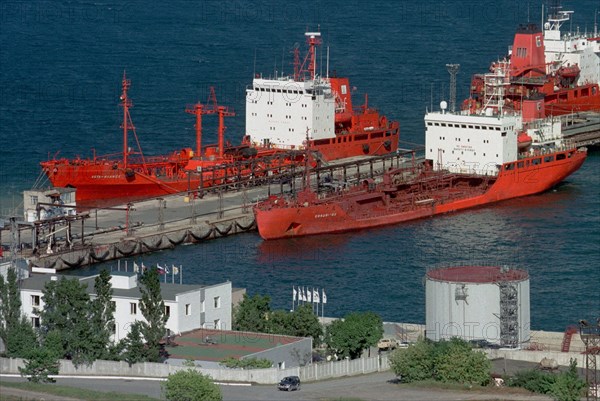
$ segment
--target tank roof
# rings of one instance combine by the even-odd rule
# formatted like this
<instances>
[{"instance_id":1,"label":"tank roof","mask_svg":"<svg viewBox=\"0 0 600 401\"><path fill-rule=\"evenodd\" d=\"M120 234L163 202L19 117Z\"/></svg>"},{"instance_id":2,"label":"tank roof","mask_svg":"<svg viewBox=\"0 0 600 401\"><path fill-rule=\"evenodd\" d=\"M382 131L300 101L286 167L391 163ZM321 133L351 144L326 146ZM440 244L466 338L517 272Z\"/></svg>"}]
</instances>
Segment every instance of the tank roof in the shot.
<instances>
[{"instance_id":1,"label":"tank roof","mask_svg":"<svg viewBox=\"0 0 600 401\"><path fill-rule=\"evenodd\" d=\"M426 274L429 279L452 282L471 283L496 283L502 281L520 281L528 279L528 274L525 270L513 269L506 270L497 266L460 266L456 267L449 267L431 270Z\"/></svg>"}]
</instances>

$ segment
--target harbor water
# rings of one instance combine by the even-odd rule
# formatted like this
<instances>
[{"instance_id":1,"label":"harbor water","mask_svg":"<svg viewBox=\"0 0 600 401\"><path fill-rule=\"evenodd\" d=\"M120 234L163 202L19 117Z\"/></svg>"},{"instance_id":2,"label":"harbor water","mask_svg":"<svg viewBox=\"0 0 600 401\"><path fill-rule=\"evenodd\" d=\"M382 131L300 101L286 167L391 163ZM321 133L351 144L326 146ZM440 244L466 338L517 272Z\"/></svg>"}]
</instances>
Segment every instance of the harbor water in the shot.
<instances>
[{"instance_id":1,"label":"harbor water","mask_svg":"<svg viewBox=\"0 0 600 401\"><path fill-rule=\"evenodd\" d=\"M194 118L184 112L186 104L206 100L213 85L220 103L234 108L238 116L227 119L226 139L238 144L244 132L245 89L257 72L269 76L291 73L294 44L304 47L304 31L321 29L324 40L317 69L326 74L326 46L330 46L330 71L350 78L355 104L362 104L367 92L370 104L392 119L400 120L402 148L424 143L423 114L448 98L449 75L444 64L461 63L457 84L458 100L467 97L471 74L487 71L489 63L505 55L519 23L541 22L541 3L511 0L479 1L382 1L373 3L340 1L283 2L274 0L245 1L132 1L128 2L34 1L1 3L0 10L0 216L10 216L21 202L21 191L33 185L39 174L39 162L49 157L118 153L122 148L118 100L123 70L131 80L132 118L145 155L159 154L194 145ZM275 308L292 308L292 285L326 289L325 315L340 316L353 310L373 310L389 321L425 322L423 277L427 268L465 263L509 265L530 271L532 328L561 331L568 325L600 316L600 152L592 152L581 170L547 193L459 213L389 227L344 234L265 242L254 232L144 256L138 262L182 265L185 283L214 283L230 279L235 287L247 287L249 294L270 294ZM573 21L562 30L593 31L595 10L600 9L598 0L563 1L564 9L574 9ZM216 143L216 118L205 117L204 139ZM98 265L71 272L75 274L89 274L111 265Z\"/></svg>"}]
</instances>

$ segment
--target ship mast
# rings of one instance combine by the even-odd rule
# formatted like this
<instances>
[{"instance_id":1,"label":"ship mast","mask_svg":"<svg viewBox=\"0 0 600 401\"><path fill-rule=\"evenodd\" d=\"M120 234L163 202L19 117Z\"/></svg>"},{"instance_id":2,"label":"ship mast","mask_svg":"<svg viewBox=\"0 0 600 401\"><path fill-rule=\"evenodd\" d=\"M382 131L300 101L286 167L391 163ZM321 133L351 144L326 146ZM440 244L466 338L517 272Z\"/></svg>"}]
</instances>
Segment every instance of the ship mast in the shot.
<instances>
[{"instance_id":1,"label":"ship mast","mask_svg":"<svg viewBox=\"0 0 600 401\"><path fill-rule=\"evenodd\" d=\"M126 74L124 70L122 82L122 93L120 97L121 103L122 108L123 106L123 121L122 125L123 131L123 168L127 168L128 156L129 151L128 144L128 129L134 129L133 124L129 124L130 119L129 114L129 108L132 107L132 103L127 94L128 89L131 85L131 81L126 78Z\"/></svg>"}]
</instances>

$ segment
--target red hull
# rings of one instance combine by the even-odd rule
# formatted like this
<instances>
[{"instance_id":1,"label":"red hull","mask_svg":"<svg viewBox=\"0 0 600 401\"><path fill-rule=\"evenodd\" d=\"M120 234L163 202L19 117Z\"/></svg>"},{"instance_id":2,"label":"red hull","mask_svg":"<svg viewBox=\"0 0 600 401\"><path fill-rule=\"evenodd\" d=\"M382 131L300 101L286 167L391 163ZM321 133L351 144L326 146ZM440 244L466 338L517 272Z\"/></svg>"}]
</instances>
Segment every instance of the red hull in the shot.
<instances>
[{"instance_id":1,"label":"red hull","mask_svg":"<svg viewBox=\"0 0 600 401\"><path fill-rule=\"evenodd\" d=\"M291 237L340 232L387 225L462 210L508 199L540 193L550 189L581 167L587 155L586 151L571 150L546 155L528 157L515 162L504 164L497 177L451 174L432 174L401 185L390 185L380 184L375 190L352 188L350 192L318 199L314 193L306 191L298 195L298 200L294 202L281 198L272 198L258 205L254 210L259 233L265 240Z\"/></svg>"}]
</instances>

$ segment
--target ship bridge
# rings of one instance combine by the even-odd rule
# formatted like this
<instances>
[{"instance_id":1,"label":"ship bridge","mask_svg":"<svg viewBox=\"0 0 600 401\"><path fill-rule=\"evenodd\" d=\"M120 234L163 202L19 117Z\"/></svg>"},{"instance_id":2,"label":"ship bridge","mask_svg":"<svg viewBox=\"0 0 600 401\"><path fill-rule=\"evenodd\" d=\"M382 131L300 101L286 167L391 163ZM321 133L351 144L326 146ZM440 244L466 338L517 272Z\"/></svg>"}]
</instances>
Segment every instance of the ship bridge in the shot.
<instances>
[{"instance_id":1,"label":"ship bridge","mask_svg":"<svg viewBox=\"0 0 600 401\"><path fill-rule=\"evenodd\" d=\"M326 139L335 137L335 101L329 80L318 77L310 80L300 81L288 77L275 79L264 79L259 77L254 79L252 86L246 90L246 133L254 145L261 146L270 146L291 149L298 149L303 148L307 135L312 139Z\"/></svg>"}]
</instances>

